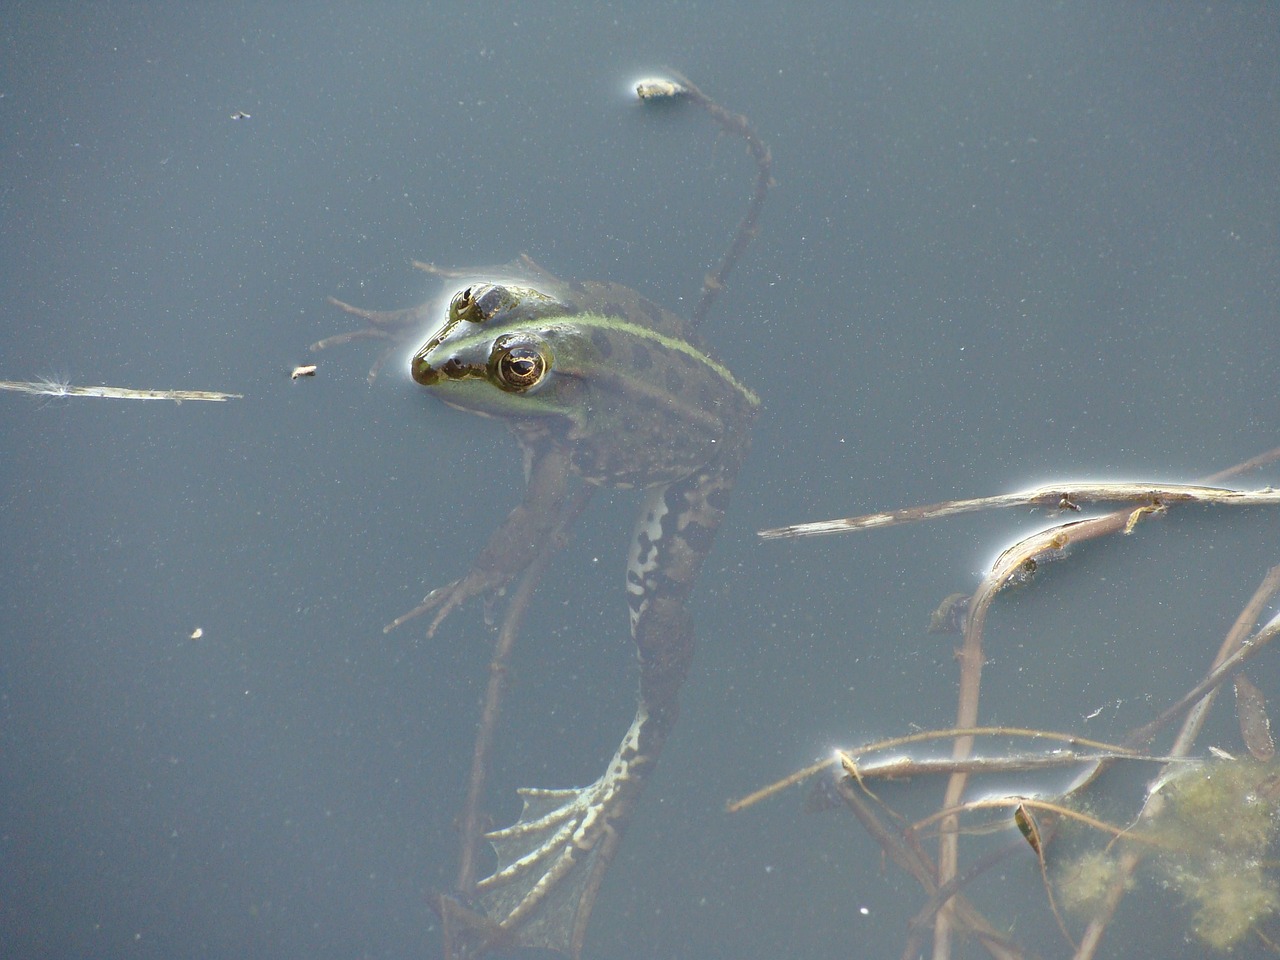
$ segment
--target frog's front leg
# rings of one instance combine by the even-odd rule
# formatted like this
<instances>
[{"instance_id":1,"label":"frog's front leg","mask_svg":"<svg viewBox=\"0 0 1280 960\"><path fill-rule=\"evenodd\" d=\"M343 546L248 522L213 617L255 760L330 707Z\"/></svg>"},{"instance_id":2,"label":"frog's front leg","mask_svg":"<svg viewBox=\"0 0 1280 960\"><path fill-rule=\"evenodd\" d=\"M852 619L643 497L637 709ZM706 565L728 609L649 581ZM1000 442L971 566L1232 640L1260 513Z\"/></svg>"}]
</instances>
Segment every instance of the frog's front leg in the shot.
<instances>
[{"instance_id":1,"label":"frog's front leg","mask_svg":"<svg viewBox=\"0 0 1280 960\"><path fill-rule=\"evenodd\" d=\"M436 611L426 633L429 638L453 610L472 598L483 595L498 596L509 582L526 569L536 556L560 518L569 494L570 459L566 453L552 444L536 451L527 448L528 465L525 496L495 531L466 574L454 581L427 594L420 604L383 628L388 632L425 613Z\"/></svg>"},{"instance_id":2,"label":"frog's front leg","mask_svg":"<svg viewBox=\"0 0 1280 960\"><path fill-rule=\"evenodd\" d=\"M375 380L382 366L397 346L405 341L415 329L424 329L431 325L434 314L438 312L438 305L430 301L415 307L389 311L378 311L357 307L330 296L326 299L331 304L367 322L367 326L354 330L326 337L312 344L310 350L319 351L363 339L381 339L392 342L376 359L369 372L368 378L371 383Z\"/></svg>"}]
</instances>

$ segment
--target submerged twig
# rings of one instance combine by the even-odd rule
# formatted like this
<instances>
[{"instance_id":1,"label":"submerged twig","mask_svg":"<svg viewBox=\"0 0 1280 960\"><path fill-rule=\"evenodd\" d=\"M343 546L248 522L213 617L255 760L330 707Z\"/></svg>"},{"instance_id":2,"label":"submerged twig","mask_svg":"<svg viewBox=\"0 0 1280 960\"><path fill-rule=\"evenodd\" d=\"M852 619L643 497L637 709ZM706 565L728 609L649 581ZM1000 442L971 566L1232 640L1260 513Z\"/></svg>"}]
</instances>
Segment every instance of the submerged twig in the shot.
<instances>
[{"instance_id":1,"label":"submerged twig","mask_svg":"<svg viewBox=\"0 0 1280 960\"><path fill-rule=\"evenodd\" d=\"M475 739L466 800L461 820L462 839L456 890L465 897L473 894L476 880L475 859L482 832L480 805L487 776L489 754L495 737L508 671L508 663L530 602L550 561L566 543L569 528L586 507L594 491L593 487L584 484L563 508L557 521L526 570L517 589L508 604L489 667L489 675L483 707Z\"/></svg>"},{"instance_id":2,"label":"submerged twig","mask_svg":"<svg viewBox=\"0 0 1280 960\"><path fill-rule=\"evenodd\" d=\"M936 867L919 847L908 843L896 832L885 827L868 802L852 784L844 781L836 783L837 792L864 827L893 861L913 876L931 898L936 897L942 889L937 880ZM958 918L968 931L978 938L996 960L1022 960L1024 954L1008 936L998 931L958 890L962 883L956 883L948 887L940 902L953 902ZM917 953L903 953L914 960Z\"/></svg>"},{"instance_id":3,"label":"submerged twig","mask_svg":"<svg viewBox=\"0 0 1280 960\"><path fill-rule=\"evenodd\" d=\"M771 152L744 115L727 110L710 98L688 79L681 76L678 82L662 79L641 81L636 88L637 97L643 101L677 98L686 98L709 113L712 118L726 133L743 138L757 166L757 175L752 196L731 243L716 270L705 277L701 297L690 318L691 325L697 327L703 321L741 255L757 234L758 219L769 189L773 185Z\"/></svg>"}]
</instances>

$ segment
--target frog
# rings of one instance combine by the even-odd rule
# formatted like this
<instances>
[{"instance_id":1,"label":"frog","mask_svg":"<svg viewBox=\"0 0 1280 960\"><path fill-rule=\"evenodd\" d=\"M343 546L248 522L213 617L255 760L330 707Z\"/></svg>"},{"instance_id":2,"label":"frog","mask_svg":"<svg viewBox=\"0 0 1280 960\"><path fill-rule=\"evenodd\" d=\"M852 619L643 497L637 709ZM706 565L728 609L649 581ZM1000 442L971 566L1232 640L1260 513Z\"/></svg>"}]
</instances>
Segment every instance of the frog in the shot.
<instances>
[{"instance_id":1,"label":"frog","mask_svg":"<svg viewBox=\"0 0 1280 960\"><path fill-rule=\"evenodd\" d=\"M639 676L634 717L601 775L584 788L520 788L524 809L515 824L485 833L497 854L497 867L468 890L440 900L449 956L474 956L500 944L540 947L579 957L594 899L627 823L679 714L679 693L689 671L696 640L688 601L721 525L736 478L748 452L751 425L761 405L759 397L707 351L689 322L620 283L561 280L526 258L493 276L485 273L451 293L446 310L408 362L412 380L449 406L506 422L522 453L526 482L524 498L499 525L462 577L427 594L422 603L387 626L389 630L430 612L429 635L455 610L478 597L490 602L528 569L563 519L575 488L637 489L641 499L625 566L625 596ZM429 306L382 313L330 300L370 324L364 330L319 342L317 348L357 336L396 336L430 318ZM734 133L750 129L745 120L706 100L702 105L734 120ZM731 261L727 258L703 292L718 292ZM736 241L740 253L743 230L754 230L756 210L750 210Z\"/></svg>"}]
</instances>

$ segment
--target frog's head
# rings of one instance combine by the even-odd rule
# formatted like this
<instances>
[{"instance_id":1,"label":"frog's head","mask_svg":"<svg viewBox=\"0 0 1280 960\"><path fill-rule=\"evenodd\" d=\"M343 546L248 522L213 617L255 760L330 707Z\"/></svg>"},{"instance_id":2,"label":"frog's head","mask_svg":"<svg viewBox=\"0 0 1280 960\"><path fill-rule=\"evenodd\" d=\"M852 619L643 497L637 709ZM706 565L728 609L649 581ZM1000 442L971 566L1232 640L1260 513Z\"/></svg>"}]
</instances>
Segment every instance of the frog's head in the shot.
<instances>
[{"instance_id":1,"label":"frog's head","mask_svg":"<svg viewBox=\"0 0 1280 960\"><path fill-rule=\"evenodd\" d=\"M554 325L552 318L567 312L558 300L533 288L485 282L469 286L453 295L443 324L412 357L411 374L415 381L437 392L448 404L483 414L504 415L539 412L533 398L549 381L555 360L547 328Z\"/></svg>"}]
</instances>

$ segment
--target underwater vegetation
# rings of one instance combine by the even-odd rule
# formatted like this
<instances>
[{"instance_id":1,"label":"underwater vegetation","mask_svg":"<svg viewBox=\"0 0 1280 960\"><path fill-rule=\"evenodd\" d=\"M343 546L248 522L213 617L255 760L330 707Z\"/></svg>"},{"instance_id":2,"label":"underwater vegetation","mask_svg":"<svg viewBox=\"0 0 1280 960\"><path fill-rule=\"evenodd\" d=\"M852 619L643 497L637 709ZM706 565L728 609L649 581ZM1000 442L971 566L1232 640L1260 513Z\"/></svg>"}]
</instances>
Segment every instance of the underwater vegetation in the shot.
<instances>
[{"instance_id":1,"label":"underwater vegetation","mask_svg":"<svg viewBox=\"0 0 1280 960\"><path fill-rule=\"evenodd\" d=\"M1105 848L1092 849L1061 865L1056 882L1059 900L1071 911L1086 916L1102 904L1113 884L1120 882L1132 888L1138 880L1125 874L1121 860L1128 848L1140 847L1145 855L1144 879L1179 893L1191 909L1189 933L1205 946L1223 952L1232 950L1280 909L1280 887L1274 875L1277 860L1268 857L1280 828L1280 763L1232 759L1219 759L1182 768L1160 784L1148 803L1158 810Z\"/></svg>"}]
</instances>

